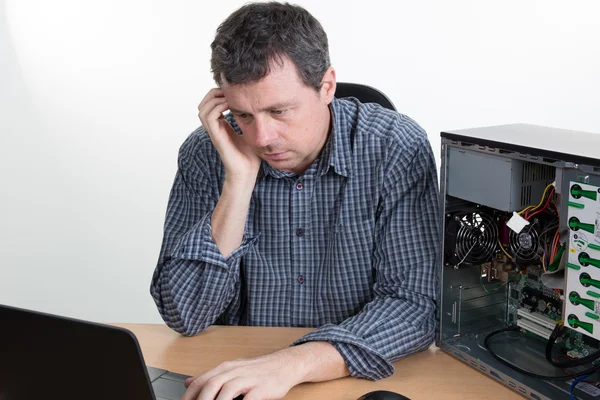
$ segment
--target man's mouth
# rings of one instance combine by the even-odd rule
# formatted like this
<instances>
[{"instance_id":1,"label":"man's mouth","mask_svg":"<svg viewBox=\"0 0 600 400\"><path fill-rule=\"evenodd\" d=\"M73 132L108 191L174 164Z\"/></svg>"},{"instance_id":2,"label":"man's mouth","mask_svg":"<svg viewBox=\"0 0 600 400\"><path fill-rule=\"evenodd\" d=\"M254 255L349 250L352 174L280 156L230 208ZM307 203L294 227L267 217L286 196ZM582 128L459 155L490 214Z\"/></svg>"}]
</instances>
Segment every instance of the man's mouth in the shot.
<instances>
[{"instance_id":1,"label":"man's mouth","mask_svg":"<svg viewBox=\"0 0 600 400\"><path fill-rule=\"evenodd\" d=\"M282 151L284 152L265 153L264 152L264 156L268 159L273 160L280 160L286 158L288 153L287 151Z\"/></svg>"}]
</instances>

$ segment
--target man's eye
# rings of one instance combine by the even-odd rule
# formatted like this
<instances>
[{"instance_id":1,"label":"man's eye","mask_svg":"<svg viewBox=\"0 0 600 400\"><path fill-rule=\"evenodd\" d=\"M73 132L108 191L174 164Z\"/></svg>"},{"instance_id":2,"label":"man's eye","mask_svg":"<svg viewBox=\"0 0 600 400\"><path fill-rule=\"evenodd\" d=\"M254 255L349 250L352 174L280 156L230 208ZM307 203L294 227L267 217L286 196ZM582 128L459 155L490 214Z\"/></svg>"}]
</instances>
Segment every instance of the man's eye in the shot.
<instances>
[{"instance_id":1,"label":"man's eye","mask_svg":"<svg viewBox=\"0 0 600 400\"><path fill-rule=\"evenodd\" d=\"M288 110L272 110L271 112L276 115L282 115Z\"/></svg>"},{"instance_id":2,"label":"man's eye","mask_svg":"<svg viewBox=\"0 0 600 400\"><path fill-rule=\"evenodd\" d=\"M243 113L239 114L238 113L238 117L242 119L245 119L249 117L249 114Z\"/></svg>"}]
</instances>

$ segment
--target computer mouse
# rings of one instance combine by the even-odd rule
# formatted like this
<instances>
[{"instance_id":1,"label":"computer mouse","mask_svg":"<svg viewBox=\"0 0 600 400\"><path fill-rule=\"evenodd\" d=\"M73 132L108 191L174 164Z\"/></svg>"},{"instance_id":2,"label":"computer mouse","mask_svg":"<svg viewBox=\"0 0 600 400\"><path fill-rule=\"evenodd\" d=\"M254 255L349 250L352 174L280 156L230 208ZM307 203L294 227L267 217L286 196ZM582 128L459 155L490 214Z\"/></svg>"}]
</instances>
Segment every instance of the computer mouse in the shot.
<instances>
[{"instance_id":1,"label":"computer mouse","mask_svg":"<svg viewBox=\"0 0 600 400\"><path fill-rule=\"evenodd\" d=\"M394 392L382 390L376 390L378 391L373 391L365 394L357 400L411 400L407 397Z\"/></svg>"}]
</instances>

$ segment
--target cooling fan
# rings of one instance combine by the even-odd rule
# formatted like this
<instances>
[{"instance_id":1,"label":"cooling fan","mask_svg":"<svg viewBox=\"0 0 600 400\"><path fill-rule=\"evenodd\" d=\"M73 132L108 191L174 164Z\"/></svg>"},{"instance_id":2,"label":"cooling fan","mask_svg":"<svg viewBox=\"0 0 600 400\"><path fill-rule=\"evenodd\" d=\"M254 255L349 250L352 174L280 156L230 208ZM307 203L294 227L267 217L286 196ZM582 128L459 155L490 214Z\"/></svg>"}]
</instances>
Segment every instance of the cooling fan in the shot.
<instances>
[{"instance_id":1,"label":"cooling fan","mask_svg":"<svg viewBox=\"0 0 600 400\"><path fill-rule=\"evenodd\" d=\"M457 267L464 265L472 266L477 265L490 261L497 249L498 237L498 227L496 219L491 212L487 212L483 209L475 208L476 209L463 210L450 215L446 221L445 250L445 264Z\"/></svg>"},{"instance_id":2,"label":"cooling fan","mask_svg":"<svg viewBox=\"0 0 600 400\"><path fill-rule=\"evenodd\" d=\"M526 261L530 261L536 259L538 256L539 238L539 234L533 223L533 225L528 225L518 234L512 230L510 230L509 241L509 251L515 256L517 260Z\"/></svg>"}]
</instances>

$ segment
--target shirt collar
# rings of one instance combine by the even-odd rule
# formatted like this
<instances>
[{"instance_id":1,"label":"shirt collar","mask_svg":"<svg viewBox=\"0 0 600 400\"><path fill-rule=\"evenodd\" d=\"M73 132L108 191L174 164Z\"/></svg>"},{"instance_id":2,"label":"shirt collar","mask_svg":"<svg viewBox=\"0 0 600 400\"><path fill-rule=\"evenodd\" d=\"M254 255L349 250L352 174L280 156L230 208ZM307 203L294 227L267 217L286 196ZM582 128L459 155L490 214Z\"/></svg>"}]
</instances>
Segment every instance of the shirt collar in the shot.
<instances>
[{"instance_id":1,"label":"shirt collar","mask_svg":"<svg viewBox=\"0 0 600 400\"><path fill-rule=\"evenodd\" d=\"M266 161L262 160L261 163L261 168L258 175L257 179L260 180L264 179L265 177L269 175L273 177L278 179L287 177L291 178L297 175L296 173L287 171L281 171L269 165Z\"/></svg>"},{"instance_id":2,"label":"shirt collar","mask_svg":"<svg viewBox=\"0 0 600 400\"><path fill-rule=\"evenodd\" d=\"M350 177L352 174L351 122L344 112L343 103L335 97L329 106L331 118L330 131L324 147L319 157L313 163L305 173L305 174L312 170L319 176L325 175L331 166L336 173L345 177ZM279 171L263 160L259 172L257 179L262 181L268 174L275 178L292 177L298 175L292 172Z\"/></svg>"},{"instance_id":3,"label":"shirt collar","mask_svg":"<svg viewBox=\"0 0 600 400\"><path fill-rule=\"evenodd\" d=\"M330 137L326 146L328 163L324 164L327 166L322 171L321 176L328 172L329 167L333 167L336 173L345 177L352 177L352 148L351 144L352 126L352 122L344 109L344 102L334 98L329 107L331 114L331 128Z\"/></svg>"}]
</instances>

